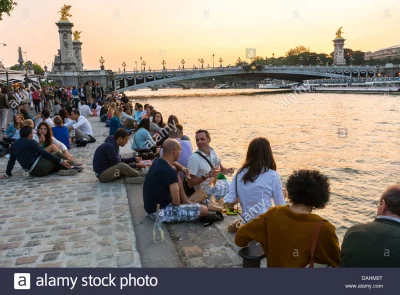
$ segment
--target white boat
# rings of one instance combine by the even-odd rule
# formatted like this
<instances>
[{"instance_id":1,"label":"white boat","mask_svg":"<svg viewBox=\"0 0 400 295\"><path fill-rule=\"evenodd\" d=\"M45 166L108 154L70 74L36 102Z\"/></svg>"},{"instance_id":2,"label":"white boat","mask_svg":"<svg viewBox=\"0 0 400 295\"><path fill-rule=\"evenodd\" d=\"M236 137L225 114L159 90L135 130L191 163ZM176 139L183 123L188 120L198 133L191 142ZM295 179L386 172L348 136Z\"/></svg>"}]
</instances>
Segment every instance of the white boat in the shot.
<instances>
[{"instance_id":1,"label":"white boat","mask_svg":"<svg viewBox=\"0 0 400 295\"><path fill-rule=\"evenodd\" d=\"M259 89L279 89L281 88L281 84L259 84Z\"/></svg>"},{"instance_id":2,"label":"white boat","mask_svg":"<svg viewBox=\"0 0 400 295\"><path fill-rule=\"evenodd\" d=\"M218 89L225 89L230 88L228 84L220 84L218 87Z\"/></svg>"}]
</instances>

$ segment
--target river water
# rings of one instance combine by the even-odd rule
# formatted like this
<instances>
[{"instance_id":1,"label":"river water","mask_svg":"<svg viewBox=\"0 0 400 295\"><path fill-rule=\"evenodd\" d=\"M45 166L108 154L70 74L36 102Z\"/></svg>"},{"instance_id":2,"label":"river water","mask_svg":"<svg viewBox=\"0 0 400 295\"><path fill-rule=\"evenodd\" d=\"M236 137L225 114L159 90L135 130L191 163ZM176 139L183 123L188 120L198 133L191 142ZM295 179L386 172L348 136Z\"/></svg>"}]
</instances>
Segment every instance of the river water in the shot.
<instances>
[{"instance_id":1,"label":"river water","mask_svg":"<svg viewBox=\"0 0 400 295\"><path fill-rule=\"evenodd\" d=\"M400 96L344 94L287 93L263 94L258 90L206 89L189 90L170 89L155 91L140 90L125 93L136 101L143 103L149 103L162 113L165 121L172 114L176 115L184 128L184 134L190 137L195 149L194 132L199 129L208 129L212 139L211 144L221 159L224 166L238 168L244 160L249 142L256 137L266 137L270 142L283 186L292 171L300 169L317 169L329 177L331 185L331 199L326 208L315 212L333 223L341 241L348 227L361 222L372 221L376 213L375 203L386 187L400 181Z\"/></svg>"}]
</instances>

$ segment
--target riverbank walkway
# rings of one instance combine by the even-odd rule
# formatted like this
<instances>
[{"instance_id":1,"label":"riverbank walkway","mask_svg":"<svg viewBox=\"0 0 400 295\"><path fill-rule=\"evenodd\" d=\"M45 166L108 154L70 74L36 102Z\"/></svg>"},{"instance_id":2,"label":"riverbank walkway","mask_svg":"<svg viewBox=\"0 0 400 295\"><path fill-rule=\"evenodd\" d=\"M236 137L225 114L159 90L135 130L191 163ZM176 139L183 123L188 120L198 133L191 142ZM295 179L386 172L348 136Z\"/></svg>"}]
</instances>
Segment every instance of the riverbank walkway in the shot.
<instances>
[{"instance_id":1,"label":"riverbank walkway","mask_svg":"<svg viewBox=\"0 0 400 295\"><path fill-rule=\"evenodd\" d=\"M75 177L63 177L56 174L42 178L29 177L17 163L14 169L12 178L1 180L0 197L0 267L220 267L241 267L241 259L236 252L240 249L233 244L233 235L227 232L227 225L235 219L229 216L222 222L218 222L209 227L205 227L200 223L188 223L164 225L165 239L162 244L153 244L152 233L153 222L146 216L143 208L142 185L125 184L122 179L106 184L99 183L92 170L92 162L94 151L108 136L108 128L97 118L89 118L97 142L82 148L74 148L69 152L84 163L85 169ZM4 173L8 160L4 156L0 161L0 173ZM120 152L129 154L131 141Z\"/></svg>"}]
</instances>

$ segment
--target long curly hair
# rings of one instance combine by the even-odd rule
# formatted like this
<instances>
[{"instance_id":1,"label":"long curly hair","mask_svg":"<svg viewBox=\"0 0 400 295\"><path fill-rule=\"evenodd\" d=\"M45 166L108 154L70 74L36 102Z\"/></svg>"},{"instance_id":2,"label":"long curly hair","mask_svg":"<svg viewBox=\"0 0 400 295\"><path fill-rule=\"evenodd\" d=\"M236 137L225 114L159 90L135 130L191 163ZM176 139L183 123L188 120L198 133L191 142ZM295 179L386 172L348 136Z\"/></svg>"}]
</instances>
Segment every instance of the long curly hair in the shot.
<instances>
[{"instance_id":1,"label":"long curly hair","mask_svg":"<svg viewBox=\"0 0 400 295\"><path fill-rule=\"evenodd\" d=\"M38 126L37 131L38 129L38 137L39 135L39 131L41 127L41 126L45 126L47 129L47 131L45 135L44 134L45 139L45 143L44 141L46 147L50 146L53 143L52 140L53 135L52 130L48 123L44 122L41 122Z\"/></svg>"}]
</instances>

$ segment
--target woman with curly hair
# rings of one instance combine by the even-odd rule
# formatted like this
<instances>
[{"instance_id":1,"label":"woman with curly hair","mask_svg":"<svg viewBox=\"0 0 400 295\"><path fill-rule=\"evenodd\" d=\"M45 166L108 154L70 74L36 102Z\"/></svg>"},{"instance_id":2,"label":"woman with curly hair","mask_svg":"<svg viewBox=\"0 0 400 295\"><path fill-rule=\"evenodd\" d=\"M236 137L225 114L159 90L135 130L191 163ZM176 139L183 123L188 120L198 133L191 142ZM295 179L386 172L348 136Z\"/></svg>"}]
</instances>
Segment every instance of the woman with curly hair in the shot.
<instances>
[{"instance_id":1,"label":"woman with curly hair","mask_svg":"<svg viewBox=\"0 0 400 295\"><path fill-rule=\"evenodd\" d=\"M260 243L266 256L268 267L311 267L316 263L338 268L340 264L340 251L339 242L333 225L312 211L325 208L330 198L330 186L328 178L317 170L300 170L294 172L287 181L286 187L290 205L271 207L268 211L257 218L239 228L235 238L235 243L241 247L246 247L252 240Z\"/></svg>"}]
</instances>

